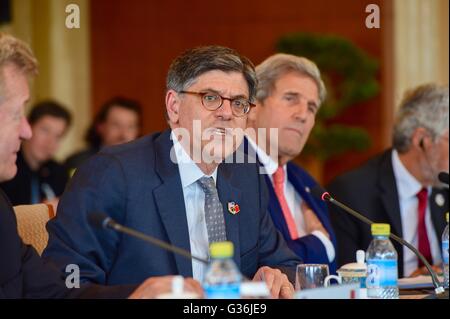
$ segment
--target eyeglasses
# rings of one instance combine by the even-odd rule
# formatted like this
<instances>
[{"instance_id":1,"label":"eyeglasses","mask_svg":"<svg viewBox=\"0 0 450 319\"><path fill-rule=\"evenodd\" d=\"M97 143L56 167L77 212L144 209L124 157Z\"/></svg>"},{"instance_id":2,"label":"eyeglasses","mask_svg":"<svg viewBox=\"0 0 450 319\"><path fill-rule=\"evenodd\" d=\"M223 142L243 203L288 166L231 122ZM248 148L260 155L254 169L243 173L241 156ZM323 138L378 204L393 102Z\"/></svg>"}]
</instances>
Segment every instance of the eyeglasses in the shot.
<instances>
[{"instance_id":1,"label":"eyeglasses","mask_svg":"<svg viewBox=\"0 0 450 319\"><path fill-rule=\"evenodd\" d=\"M182 91L178 92L180 93L191 94L200 96L201 98L202 104L207 110L214 111L218 109L223 105L223 101L226 100L230 101L232 112L235 117L241 117L250 112L251 107L257 106L244 98L239 98L233 99L224 97L216 93L210 92L202 92Z\"/></svg>"}]
</instances>

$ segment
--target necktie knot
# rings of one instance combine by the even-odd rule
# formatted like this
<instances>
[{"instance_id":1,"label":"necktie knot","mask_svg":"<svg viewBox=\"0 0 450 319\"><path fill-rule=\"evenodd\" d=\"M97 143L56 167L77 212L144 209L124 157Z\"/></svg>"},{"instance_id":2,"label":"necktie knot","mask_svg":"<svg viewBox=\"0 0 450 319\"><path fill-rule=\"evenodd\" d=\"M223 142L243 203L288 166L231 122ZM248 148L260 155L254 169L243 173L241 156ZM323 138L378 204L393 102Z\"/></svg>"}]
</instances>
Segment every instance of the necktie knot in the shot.
<instances>
[{"instance_id":1,"label":"necktie knot","mask_svg":"<svg viewBox=\"0 0 450 319\"><path fill-rule=\"evenodd\" d=\"M419 200L419 202L423 202L424 201L426 202L428 196L428 192L427 188L422 188L417 194L417 196Z\"/></svg>"},{"instance_id":2,"label":"necktie knot","mask_svg":"<svg viewBox=\"0 0 450 319\"><path fill-rule=\"evenodd\" d=\"M213 177L208 177L204 176L198 180L198 182L205 194L213 194L217 193L216 185L215 185Z\"/></svg>"},{"instance_id":3,"label":"necktie knot","mask_svg":"<svg viewBox=\"0 0 450 319\"><path fill-rule=\"evenodd\" d=\"M283 184L285 180L285 175L284 168L281 166L279 166L276 171L272 176L273 178L273 182L276 184Z\"/></svg>"}]
</instances>

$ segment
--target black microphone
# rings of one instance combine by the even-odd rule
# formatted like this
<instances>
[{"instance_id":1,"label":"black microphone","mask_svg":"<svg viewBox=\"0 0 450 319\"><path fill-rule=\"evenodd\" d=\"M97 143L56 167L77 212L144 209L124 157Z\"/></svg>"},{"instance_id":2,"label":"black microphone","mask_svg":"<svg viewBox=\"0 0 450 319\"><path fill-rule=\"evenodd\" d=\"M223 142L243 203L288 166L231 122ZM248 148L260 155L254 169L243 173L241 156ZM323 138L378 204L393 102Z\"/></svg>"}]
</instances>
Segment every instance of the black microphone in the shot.
<instances>
[{"instance_id":1,"label":"black microphone","mask_svg":"<svg viewBox=\"0 0 450 319\"><path fill-rule=\"evenodd\" d=\"M444 184L449 185L449 173L445 172L441 172L438 174L438 178L440 182Z\"/></svg>"},{"instance_id":2,"label":"black microphone","mask_svg":"<svg viewBox=\"0 0 450 319\"><path fill-rule=\"evenodd\" d=\"M354 210L342 203L333 198L327 191L317 184L315 187L311 189L311 194L317 198L321 199L322 201L329 202L335 205L368 225L372 225L374 222L364 216L360 213ZM412 245L408 242L394 234L390 233L389 237L396 241L402 245L410 249L423 263L426 267L431 276L436 295L444 294L445 290L439 281L436 274L428 262L420 252Z\"/></svg>"},{"instance_id":3,"label":"black microphone","mask_svg":"<svg viewBox=\"0 0 450 319\"><path fill-rule=\"evenodd\" d=\"M107 229L112 229L118 232L124 233L133 237L143 240L163 249L174 253L182 256L190 260L194 259L204 264L209 264L209 261L199 257L196 257L186 250L172 245L153 237L142 233L122 225L113 220L113 219L104 213L100 212L93 212L88 215L88 220L91 225L98 228Z\"/></svg>"}]
</instances>

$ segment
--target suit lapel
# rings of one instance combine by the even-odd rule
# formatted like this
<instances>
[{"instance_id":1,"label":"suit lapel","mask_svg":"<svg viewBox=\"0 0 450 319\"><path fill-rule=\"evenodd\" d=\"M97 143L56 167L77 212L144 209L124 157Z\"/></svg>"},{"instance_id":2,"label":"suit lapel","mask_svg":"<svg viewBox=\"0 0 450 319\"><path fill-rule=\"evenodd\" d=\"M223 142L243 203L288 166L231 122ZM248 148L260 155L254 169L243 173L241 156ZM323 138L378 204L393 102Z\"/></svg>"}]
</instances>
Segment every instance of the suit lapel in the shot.
<instances>
[{"instance_id":1,"label":"suit lapel","mask_svg":"<svg viewBox=\"0 0 450 319\"><path fill-rule=\"evenodd\" d=\"M380 196L381 202L390 220L391 228L392 226L391 232L401 237L403 236L400 210L398 192L394 175L391 157L392 152L390 151L384 154L380 164L379 177L378 182L378 186L380 189ZM379 221L373 221L376 222L381 222Z\"/></svg>"},{"instance_id":2,"label":"suit lapel","mask_svg":"<svg viewBox=\"0 0 450 319\"><path fill-rule=\"evenodd\" d=\"M217 173L217 187L219 198L223 207L224 217L226 228L227 240L233 242L234 248L234 259L238 267L240 267L240 257L239 224L240 214L244 214L247 212L242 211L234 215L229 212L228 207L228 202L233 202L237 204L241 204L241 194L239 189L233 186L231 176L232 178L232 170L231 164L223 163L219 165Z\"/></svg>"},{"instance_id":3,"label":"suit lapel","mask_svg":"<svg viewBox=\"0 0 450 319\"><path fill-rule=\"evenodd\" d=\"M155 169L161 180L162 184L153 190L156 205L171 244L184 249L190 252L190 244L185 206L182 186L177 164L173 163L170 158L170 153L173 143L170 139L170 129L160 135L155 141ZM182 256L176 254L174 255L179 274L186 276L192 277L192 262L188 259Z\"/></svg>"},{"instance_id":4,"label":"suit lapel","mask_svg":"<svg viewBox=\"0 0 450 319\"><path fill-rule=\"evenodd\" d=\"M429 204L432 222L438 239L439 239L443 232L446 225L445 214L449 209L449 189L441 189L433 188L431 195L429 198Z\"/></svg>"}]
</instances>

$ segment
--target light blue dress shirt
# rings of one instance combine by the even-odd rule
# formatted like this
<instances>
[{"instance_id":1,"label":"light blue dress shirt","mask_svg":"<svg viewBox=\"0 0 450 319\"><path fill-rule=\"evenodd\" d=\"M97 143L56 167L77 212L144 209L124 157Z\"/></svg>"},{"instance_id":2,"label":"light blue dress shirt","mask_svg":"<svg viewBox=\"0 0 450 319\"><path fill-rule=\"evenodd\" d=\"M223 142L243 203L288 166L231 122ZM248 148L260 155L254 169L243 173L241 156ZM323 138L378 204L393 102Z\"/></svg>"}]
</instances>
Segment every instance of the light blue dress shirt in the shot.
<instances>
[{"instance_id":1,"label":"light blue dress shirt","mask_svg":"<svg viewBox=\"0 0 450 319\"><path fill-rule=\"evenodd\" d=\"M416 179L406 168L401 161L397 151L393 149L392 154L392 163L399 199L403 237L407 241L418 249L418 202L417 193L422 189L422 185ZM426 209L425 220L426 229L430 245L433 262L433 264L439 264L442 262L440 248L440 243L432 223L431 218L429 202L429 198ZM404 260L403 264L404 268L404 276L407 277L418 268L418 259L415 254L406 247L403 247L403 252ZM428 187L428 194L431 195L431 187Z\"/></svg>"},{"instance_id":2,"label":"light blue dress shirt","mask_svg":"<svg viewBox=\"0 0 450 319\"><path fill-rule=\"evenodd\" d=\"M211 175L205 175L198 166L191 158L180 143L176 138L172 131L171 136L174 143L174 150L178 165L181 181L186 211L191 251L192 255L209 260L209 246L204 207L205 203L205 194L197 182L201 178L205 176L214 178L214 182L217 182L217 167ZM204 276L206 265L196 260L192 260L193 278L202 283Z\"/></svg>"}]
</instances>

